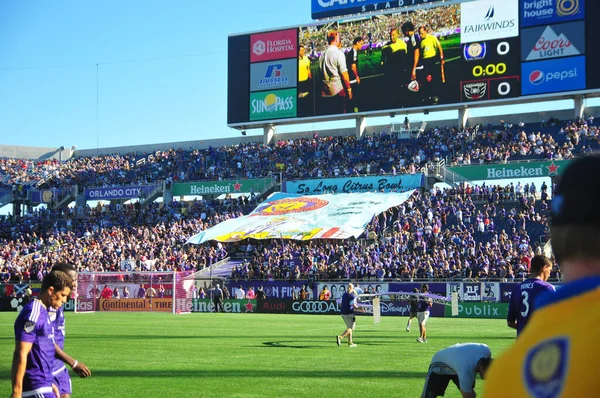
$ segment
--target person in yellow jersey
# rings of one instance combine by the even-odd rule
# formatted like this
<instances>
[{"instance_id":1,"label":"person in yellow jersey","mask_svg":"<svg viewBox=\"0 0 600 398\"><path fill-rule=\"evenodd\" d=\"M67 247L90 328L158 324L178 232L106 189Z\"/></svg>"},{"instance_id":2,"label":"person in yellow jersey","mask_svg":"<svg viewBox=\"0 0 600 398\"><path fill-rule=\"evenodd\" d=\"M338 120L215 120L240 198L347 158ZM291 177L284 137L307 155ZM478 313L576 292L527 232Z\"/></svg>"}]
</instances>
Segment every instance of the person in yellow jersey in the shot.
<instances>
[{"instance_id":1,"label":"person in yellow jersey","mask_svg":"<svg viewBox=\"0 0 600 398\"><path fill-rule=\"evenodd\" d=\"M504 397L518 398L523 397L591 397L600 394L600 378L597 374L600 345L595 340L600 324L600 177L600 156L590 156L575 160L569 165L560 179L552 199L552 222L551 231L553 252L561 268L565 284L554 293L545 293L536 300L536 311L517 340L490 368L484 391L485 398Z\"/></svg>"},{"instance_id":2,"label":"person in yellow jersey","mask_svg":"<svg viewBox=\"0 0 600 398\"><path fill-rule=\"evenodd\" d=\"M311 62L309 58L306 54L306 50L304 46L300 44L298 52L298 116L311 116L314 114L313 103L314 99L310 96L310 92L314 92L312 83Z\"/></svg>"},{"instance_id":3,"label":"person in yellow jersey","mask_svg":"<svg viewBox=\"0 0 600 398\"><path fill-rule=\"evenodd\" d=\"M435 93L436 86L445 80L441 72L445 63L443 49L437 37L430 33L428 26L419 26L419 34L421 39L420 44L421 64L423 68L421 72L421 81L424 101L435 105L439 100ZM439 61L441 65L435 65Z\"/></svg>"},{"instance_id":4,"label":"person in yellow jersey","mask_svg":"<svg viewBox=\"0 0 600 398\"><path fill-rule=\"evenodd\" d=\"M400 38L398 29L393 27L390 31L390 41L383 46L381 53L381 65L384 76L385 90L388 91L388 98L394 98L394 103L405 94L402 88L407 86L410 81L410 61L408 53L408 48L406 42Z\"/></svg>"},{"instance_id":5,"label":"person in yellow jersey","mask_svg":"<svg viewBox=\"0 0 600 398\"><path fill-rule=\"evenodd\" d=\"M310 67L311 63L310 60L306 54L306 50L304 46L300 45L298 54L298 94L299 98L303 98L309 95L311 87L311 82L312 76Z\"/></svg>"}]
</instances>

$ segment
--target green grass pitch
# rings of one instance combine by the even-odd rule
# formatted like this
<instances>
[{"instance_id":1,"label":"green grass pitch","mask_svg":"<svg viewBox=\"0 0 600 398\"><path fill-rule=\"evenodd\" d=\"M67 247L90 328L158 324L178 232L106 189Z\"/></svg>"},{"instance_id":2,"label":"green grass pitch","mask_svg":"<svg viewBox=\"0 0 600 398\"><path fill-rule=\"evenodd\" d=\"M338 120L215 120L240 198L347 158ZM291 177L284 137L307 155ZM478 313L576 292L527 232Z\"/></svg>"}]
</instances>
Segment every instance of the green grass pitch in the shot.
<instances>
[{"instance_id":1,"label":"green grass pitch","mask_svg":"<svg viewBox=\"0 0 600 398\"><path fill-rule=\"evenodd\" d=\"M481 342L489 345L494 355L499 354L514 341L514 331L507 328L504 320L430 318L428 324L428 343L417 344L418 327L414 319L410 334L405 331L406 317L383 317L381 324L373 324L372 317L358 316L354 340L358 348L336 347L335 336L343 331L344 325L340 316L255 314L221 314L199 313L180 315L149 313L103 313L81 314L66 313L67 329L66 351L89 366L93 373L89 379L73 379L73 397L286 397L419 397L430 358L437 350L459 342ZM6 396L10 395L10 366L14 347L13 326L16 313L0 313L1 334L0 389ZM451 382L446 397L460 397L459 393ZM476 392L481 395L482 383L478 378Z\"/></svg>"}]
</instances>

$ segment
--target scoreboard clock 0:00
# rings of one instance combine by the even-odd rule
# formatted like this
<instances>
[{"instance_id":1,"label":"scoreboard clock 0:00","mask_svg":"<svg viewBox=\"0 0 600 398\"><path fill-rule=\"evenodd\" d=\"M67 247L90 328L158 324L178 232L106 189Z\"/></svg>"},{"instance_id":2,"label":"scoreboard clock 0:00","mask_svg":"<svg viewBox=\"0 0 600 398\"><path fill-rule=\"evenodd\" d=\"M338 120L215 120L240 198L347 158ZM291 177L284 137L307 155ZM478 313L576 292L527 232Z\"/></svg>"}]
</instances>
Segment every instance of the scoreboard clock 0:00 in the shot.
<instances>
[{"instance_id":1,"label":"scoreboard clock 0:00","mask_svg":"<svg viewBox=\"0 0 600 398\"><path fill-rule=\"evenodd\" d=\"M462 44L462 61L463 65L460 86L461 102L471 102L483 100L493 100L518 97L521 91L520 82L520 38L507 38L482 42Z\"/></svg>"}]
</instances>

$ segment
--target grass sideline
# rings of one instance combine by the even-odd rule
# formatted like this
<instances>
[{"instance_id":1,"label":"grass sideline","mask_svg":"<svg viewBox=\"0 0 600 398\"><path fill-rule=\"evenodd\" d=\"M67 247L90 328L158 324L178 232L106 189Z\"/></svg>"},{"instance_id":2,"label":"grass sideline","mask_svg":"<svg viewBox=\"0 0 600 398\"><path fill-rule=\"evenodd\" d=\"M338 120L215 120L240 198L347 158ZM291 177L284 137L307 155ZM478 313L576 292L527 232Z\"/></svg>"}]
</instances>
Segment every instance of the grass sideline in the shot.
<instances>
[{"instance_id":1,"label":"grass sideline","mask_svg":"<svg viewBox=\"0 0 600 398\"><path fill-rule=\"evenodd\" d=\"M304 315L195 313L187 315L148 313L105 313L79 314L67 313L67 352L87 365L93 372L92 377L84 380L73 377L73 398L89 397L316 397L368 396L373 397L419 397L430 358L437 350L456 343L473 341L489 344L495 357L514 341L514 331L507 328L504 320L431 318L428 323L429 343L417 344L418 327L414 319L410 334L405 331L406 317L383 317L380 324L373 324L371 317L358 317L354 340L358 347L351 349L344 345L337 347L334 336L344 330L344 324L340 316ZM4 313L0 314L2 347L0 361L0 391L10 395L10 367L14 345L13 325L16 313ZM451 383L446 398L459 397L459 393ZM481 396L482 382L478 378L476 392Z\"/></svg>"}]
</instances>

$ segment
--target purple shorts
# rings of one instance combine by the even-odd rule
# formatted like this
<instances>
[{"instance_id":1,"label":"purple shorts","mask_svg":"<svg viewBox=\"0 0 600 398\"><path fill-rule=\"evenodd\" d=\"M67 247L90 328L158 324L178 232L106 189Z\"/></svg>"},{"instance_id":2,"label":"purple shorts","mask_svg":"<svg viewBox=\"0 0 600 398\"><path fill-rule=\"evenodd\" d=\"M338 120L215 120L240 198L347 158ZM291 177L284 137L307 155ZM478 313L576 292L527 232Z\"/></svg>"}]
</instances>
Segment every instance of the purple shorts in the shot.
<instances>
[{"instance_id":1,"label":"purple shorts","mask_svg":"<svg viewBox=\"0 0 600 398\"><path fill-rule=\"evenodd\" d=\"M54 382L58 387L61 395L66 394L71 395L72 391L71 382L68 369L64 365L61 370L53 372L54 378Z\"/></svg>"}]
</instances>

